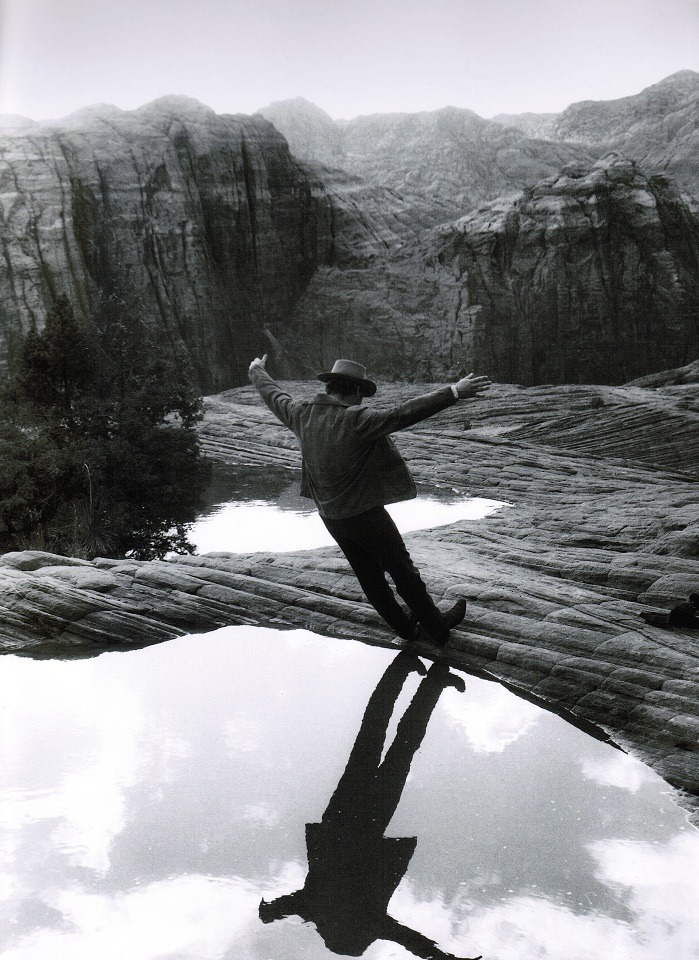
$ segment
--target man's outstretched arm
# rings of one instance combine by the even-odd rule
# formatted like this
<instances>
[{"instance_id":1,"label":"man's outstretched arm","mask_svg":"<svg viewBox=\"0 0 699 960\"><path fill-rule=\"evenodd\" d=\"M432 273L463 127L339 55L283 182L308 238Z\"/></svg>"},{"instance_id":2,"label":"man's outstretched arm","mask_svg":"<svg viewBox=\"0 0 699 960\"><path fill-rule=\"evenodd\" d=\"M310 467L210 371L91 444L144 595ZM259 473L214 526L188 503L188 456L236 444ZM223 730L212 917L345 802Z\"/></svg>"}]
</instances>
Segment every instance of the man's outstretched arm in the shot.
<instances>
[{"instance_id":1,"label":"man's outstretched arm","mask_svg":"<svg viewBox=\"0 0 699 960\"><path fill-rule=\"evenodd\" d=\"M427 960L482 960L482 954L474 958L458 958L454 955L441 950L435 943L426 936L400 923L390 916L386 916L380 935L381 939L391 940L409 950L415 956Z\"/></svg>"},{"instance_id":2,"label":"man's outstretched arm","mask_svg":"<svg viewBox=\"0 0 699 960\"><path fill-rule=\"evenodd\" d=\"M249 380L256 388L264 401L271 411L284 425L293 430L292 419L292 413L294 402L291 396L281 389L266 370L267 354L265 353L262 358L255 358L250 364L248 372Z\"/></svg>"},{"instance_id":3,"label":"man's outstretched arm","mask_svg":"<svg viewBox=\"0 0 699 960\"><path fill-rule=\"evenodd\" d=\"M407 428L447 408L464 399L475 398L489 389L492 384L487 376L477 376L472 373L452 384L403 403L389 410L368 410L364 426L367 431L378 434L386 434Z\"/></svg>"}]
</instances>

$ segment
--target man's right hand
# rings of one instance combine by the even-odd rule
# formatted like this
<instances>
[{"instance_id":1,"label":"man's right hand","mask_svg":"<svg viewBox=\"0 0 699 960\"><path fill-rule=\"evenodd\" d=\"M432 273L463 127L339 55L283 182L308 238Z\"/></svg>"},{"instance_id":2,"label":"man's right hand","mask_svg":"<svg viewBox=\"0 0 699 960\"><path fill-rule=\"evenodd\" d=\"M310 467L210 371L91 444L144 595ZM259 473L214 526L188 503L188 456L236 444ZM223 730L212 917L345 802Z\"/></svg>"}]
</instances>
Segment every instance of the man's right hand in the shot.
<instances>
[{"instance_id":1,"label":"man's right hand","mask_svg":"<svg viewBox=\"0 0 699 960\"><path fill-rule=\"evenodd\" d=\"M460 399L465 399L470 397L474 397L488 390L492 384L488 377L484 376L476 376L472 373L453 384L456 390Z\"/></svg>"},{"instance_id":2,"label":"man's right hand","mask_svg":"<svg viewBox=\"0 0 699 960\"><path fill-rule=\"evenodd\" d=\"M249 374L251 374L255 369L260 368L264 370L266 369L266 364L268 355L269 354L265 353L262 358L255 358L251 363L249 367Z\"/></svg>"}]
</instances>

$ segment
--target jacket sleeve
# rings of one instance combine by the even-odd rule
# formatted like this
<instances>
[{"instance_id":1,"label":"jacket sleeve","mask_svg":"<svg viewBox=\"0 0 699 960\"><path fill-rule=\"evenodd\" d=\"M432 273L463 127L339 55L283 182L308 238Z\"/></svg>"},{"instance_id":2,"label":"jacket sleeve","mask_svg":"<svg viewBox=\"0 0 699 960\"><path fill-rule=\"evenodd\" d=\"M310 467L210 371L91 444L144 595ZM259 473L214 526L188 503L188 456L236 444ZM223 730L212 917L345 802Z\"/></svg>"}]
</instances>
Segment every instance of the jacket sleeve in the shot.
<instances>
[{"instance_id":1,"label":"jacket sleeve","mask_svg":"<svg viewBox=\"0 0 699 960\"><path fill-rule=\"evenodd\" d=\"M288 393L282 390L269 374L261 367L254 367L249 374L250 382L255 386L263 400L275 416L289 429L293 431L293 413L295 402Z\"/></svg>"},{"instance_id":2,"label":"jacket sleeve","mask_svg":"<svg viewBox=\"0 0 699 960\"><path fill-rule=\"evenodd\" d=\"M400 405L384 411L364 408L364 415L358 425L359 429L367 435L376 436L386 435L410 427L451 406L457 402L451 389L447 386L404 403Z\"/></svg>"},{"instance_id":3,"label":"jacket sleeve","mask_svg":"<svg viewBox=\"0 0 699 960\"><path fill-rule=\"evenodd\" d=\"M380 935L381 939L391 940L407 949L416 957L423 958L423 960L482 960L481 956L473 958L458 958L453 954L441 950L434 941L430 939L423 934L404 925L387 915L382 925L383 928Z\"/></svg>"}]
</instances>

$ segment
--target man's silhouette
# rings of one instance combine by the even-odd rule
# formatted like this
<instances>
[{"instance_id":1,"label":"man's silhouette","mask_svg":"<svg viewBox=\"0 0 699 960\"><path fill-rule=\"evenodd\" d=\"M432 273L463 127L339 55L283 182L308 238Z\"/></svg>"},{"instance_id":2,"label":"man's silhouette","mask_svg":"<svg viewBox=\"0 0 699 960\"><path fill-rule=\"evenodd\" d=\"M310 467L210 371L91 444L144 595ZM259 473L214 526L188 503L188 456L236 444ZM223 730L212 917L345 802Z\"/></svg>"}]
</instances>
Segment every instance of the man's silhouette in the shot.
<instances>
[{"instance_id":1,"label":"man's silhouette","mask_svg":"<svg viewBox=\"0 0 699 960\"><path fill-rule=\"evenodd\" d=\"M434 664L426 674L399 723L393 742L381 761L388 726L397 698L411 671L426 672L418 658L404 652L395 657L371 696L347 766L320 822L305 825L309 870L302 889L269 902L262 900L258 915L266 923L292 915L314 923L329 950L339 954L359 957L376 939L393 940L424 960L455 960L426 936L396 921L387 914L389 901L405 873L416 846L417 837L391 838L383 836L400 800L414 754L421 745L431 715L444 688L450 685L463 690L464 682L441 663Z\"/></svg>"}]
</instances>

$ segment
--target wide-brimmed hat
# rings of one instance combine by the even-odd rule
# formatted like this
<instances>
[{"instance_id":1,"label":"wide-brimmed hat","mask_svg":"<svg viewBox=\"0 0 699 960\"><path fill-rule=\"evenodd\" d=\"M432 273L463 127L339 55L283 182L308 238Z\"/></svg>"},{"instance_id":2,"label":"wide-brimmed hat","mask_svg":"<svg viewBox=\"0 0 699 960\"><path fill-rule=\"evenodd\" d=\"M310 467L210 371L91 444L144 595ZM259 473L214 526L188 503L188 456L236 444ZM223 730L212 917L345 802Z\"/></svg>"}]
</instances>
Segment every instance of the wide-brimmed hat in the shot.
<instances>
[{"instance_id":1,"label":"wide-brimmed hat","mask_svg":"<svg viewBox=\"0 0 699 960\"><path fill-rule=\"evenodd\" d=\"M341 378L357 384L362 390L363 395L368 397L372 396L376 393L377 387L375 383L367 378L365 366L355 361L344 359L338 359L334 364L331 371L320 373L316 379L326 383L333 378Z\"/></svg>"}]
</instances>

